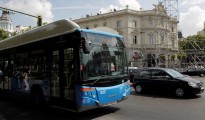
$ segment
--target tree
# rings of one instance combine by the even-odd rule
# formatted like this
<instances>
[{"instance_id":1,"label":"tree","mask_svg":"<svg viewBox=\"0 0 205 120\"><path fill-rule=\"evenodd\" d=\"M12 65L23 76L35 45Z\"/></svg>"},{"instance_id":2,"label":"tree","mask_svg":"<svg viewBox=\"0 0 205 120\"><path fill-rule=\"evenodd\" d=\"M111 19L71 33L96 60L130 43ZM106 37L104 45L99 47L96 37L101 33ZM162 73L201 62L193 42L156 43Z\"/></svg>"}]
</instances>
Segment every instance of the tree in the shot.
<instances>
[{"instance_id":1,"label":"tree","mask_svg":"<svg viewBox=\"0 0 205 120\"><path fill-rule=\"evenodd\" d=\"M205 37L200 35L194 35L193 36L189 36L188 35L187 40L205 40Z\"/></svg>"},{"instance_id":2,"label":"tree","mask_svg":"<svg viewBox=\"0 0 205 120\"><path fill-rule=\"evenodd\" d=\"M2 29L0 29L0 40L1 40L5 39L9 37L8 33Z\"/></svg>"},{"instance_id":3,"label":"tree","mask_svg":"<svg viewBox=\"0 0 205 120\"><path fill-rule=\"evenodd\" d=\"M180 50L178 54L178 58L181 62L182 63L184 64L182 65L191 64L201 64L202 61L203 63L205 59L203 58L204 54L205 44L205 37L200 35L192 35L194 36L189 36L185 39L183 41L179 41L179 46Z\"/></svg>"},{"instance_id":4,"label":"tree","mask_svg":"<svg viewBox=\"0 0 205 120\"><path fill-rule=\"evenodd\" d=\"M179 41L179 46L181 49L182 50L192 50L190 49L194 50L194 49L198 50L204 48L205 48L205 37L200 35L194 35L192 36L188 36L185 40L181 41Z\"/></svg>"}]
</instances>

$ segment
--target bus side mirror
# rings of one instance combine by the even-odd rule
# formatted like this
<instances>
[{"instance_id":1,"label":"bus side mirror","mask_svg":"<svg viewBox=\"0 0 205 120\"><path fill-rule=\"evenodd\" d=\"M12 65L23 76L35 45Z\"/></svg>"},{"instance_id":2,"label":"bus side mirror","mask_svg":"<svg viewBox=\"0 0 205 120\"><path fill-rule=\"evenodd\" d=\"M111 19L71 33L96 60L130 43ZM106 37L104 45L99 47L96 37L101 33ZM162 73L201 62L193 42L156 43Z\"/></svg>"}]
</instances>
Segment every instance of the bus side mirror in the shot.
<instances>
[{"instance_id":1,"label":"bus side mirror","mask_svg":"<svg viewBox=\"0 0 205 120\"><path fill-rule=\"evenodd\" d=\"M87 40L84 38L82 38L82 42L83 52L86 54L90 53L90 49L89 48L91 47L89 47L91 43Z\"/></svg>"}]
</instances>

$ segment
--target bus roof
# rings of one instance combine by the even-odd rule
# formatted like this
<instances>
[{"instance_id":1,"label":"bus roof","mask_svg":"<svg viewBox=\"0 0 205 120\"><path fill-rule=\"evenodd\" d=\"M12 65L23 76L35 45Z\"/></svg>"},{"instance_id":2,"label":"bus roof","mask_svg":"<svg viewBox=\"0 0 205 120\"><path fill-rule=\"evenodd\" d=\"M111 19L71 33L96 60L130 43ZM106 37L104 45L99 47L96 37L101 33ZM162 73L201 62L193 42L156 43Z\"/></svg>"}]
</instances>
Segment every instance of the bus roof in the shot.
<instances>
[{"instance_id":1,"label":"bus roof","mask_svg":"<svg viewBox=\"0 0 205 120\"><path fill-rule=\"evenodd\" d=\"M34 42L41 41L41 40L50 38L55 37L69 33L75 32L75 31L92 33L106 35L116 37L124 37L115 33L112 33L108 31L106 33L106 30L96 29L90 30L92 29L80 29L79 25L78 25L72 21L64 19L63 19L39 27L26 32L12 37L8 38L4 40L0 41L0 50L3 50L23 45Z\"/></svg>"},{"instance_id":2,"label":"bus roof","mask_svg":"<svg viewBox=\"0 0 205 120\"><path fill-rule=\"evenodd\" d=\"M90 33L94 33L99 34L106 35L114 37L118 37L123 38L123 36L117 34L112 32L111 34L111 31L105 31L108 29L102 30L104 29L79 29L79 30Z\"/></svg>"},{"instance_id":3,"label":"bus roof","mask_svg":"<svg viewBox=\"0 0 205 120\"><path fill-rule=\"evenodd\" d=\"M14 47L15 47L26 44L39 41L45 39L54 37L62 35L69 33L75 32L76 30L80 28L77 24L69 20L68 20L62 19L64 20L59 20L39 27L26 32L12 37L8 38L4 40L0 41L0 50L8 49Z\"/></svg>"}]
</instances>

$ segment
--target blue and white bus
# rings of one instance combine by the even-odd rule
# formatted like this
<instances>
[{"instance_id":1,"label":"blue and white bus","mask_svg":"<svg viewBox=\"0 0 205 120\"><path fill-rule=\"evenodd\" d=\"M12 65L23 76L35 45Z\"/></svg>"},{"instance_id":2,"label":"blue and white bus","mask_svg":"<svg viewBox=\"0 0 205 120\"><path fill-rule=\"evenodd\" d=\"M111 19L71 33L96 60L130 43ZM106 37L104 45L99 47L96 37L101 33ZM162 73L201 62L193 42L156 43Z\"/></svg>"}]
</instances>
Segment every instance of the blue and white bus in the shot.
<instances>
[{"instance_id":1,"label":"blue and white bus","mask_svg":"<svg viewBox=\"0 0 205 120\"><path fill-rule=\"evenodd\" d=\"M0 82L0 91L3 92L8 91L9 95L17 94L25 95L29 97L33 104L47 104L51 106L79 112L91 109L105 106L122 101L128 97L130 93L130 82L126 71L124 68L128 66L127 61L124 42L122 36L108 32L104 32L97 30L80 29L80 27L74 22L67 20L60 20L54 22L4 40L0 41L0 67L3 72Z\"/></svg>"}]
</instances>

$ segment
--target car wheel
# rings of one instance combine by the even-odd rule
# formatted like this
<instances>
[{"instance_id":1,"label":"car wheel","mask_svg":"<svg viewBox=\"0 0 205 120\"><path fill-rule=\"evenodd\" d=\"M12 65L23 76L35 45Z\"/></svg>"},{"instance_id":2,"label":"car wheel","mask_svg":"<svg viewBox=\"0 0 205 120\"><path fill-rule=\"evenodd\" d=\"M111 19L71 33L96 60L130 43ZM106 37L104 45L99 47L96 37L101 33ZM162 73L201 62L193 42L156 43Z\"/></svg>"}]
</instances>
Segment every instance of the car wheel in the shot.
<instances>
[{"instance_id":1,"label":"car wheel","mask_svg":"<svg viewBox=\"0 0 205 120\"><path fill-rule=\"evenodd\" d=\"M141 93L142 92L142 88L141 85L136 85L135 88L136 93Z\"/></svg>"},{"instance_id":2,"label":"car wheel","mask_svg":"<svg viewBox=\"0 0 205 120\"><path fill-rule=\"evenodd\" d=\"M204 73L202 73L201 72L200 77L204 77Z\"/></svg>"},{"instance_id":3,"label":"car wheel","mask_svg":"<svg viewBox=\"0 0 205 120\"><path fill-rule=\"evenodd\" d=\"M178 97L182 97L186 94L185 93L183 88L176 88L175 91L175 95Z\"/></svg>"}]
</instances>

